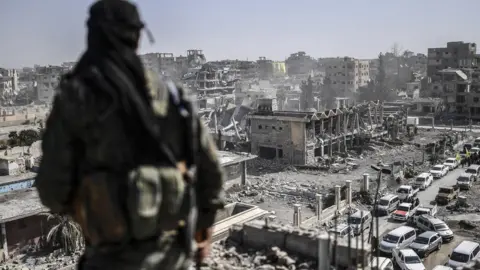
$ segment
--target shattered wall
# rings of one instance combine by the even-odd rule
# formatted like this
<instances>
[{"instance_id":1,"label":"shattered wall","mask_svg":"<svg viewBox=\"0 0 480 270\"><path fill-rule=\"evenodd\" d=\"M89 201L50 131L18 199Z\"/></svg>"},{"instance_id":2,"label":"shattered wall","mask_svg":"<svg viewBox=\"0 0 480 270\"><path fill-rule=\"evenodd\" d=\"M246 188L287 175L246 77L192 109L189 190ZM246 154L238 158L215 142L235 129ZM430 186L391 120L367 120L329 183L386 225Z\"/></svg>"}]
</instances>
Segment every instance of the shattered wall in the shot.
<instances>
[{"instance_id":1,"label":"shattered wall","mask_svg":"<svg viewBox=\"0 0 480 270\"><path fill-rule=\"evenodd\" d=\"M262 158L276 159L285 161L294 164L305 164L305 140L306 134L305 123L300 122L282 121L273 118L271 119L251 119L251 150L252 154L257 155ZM275 154L271 154L267 151L275 151Z\"/></svg>"}]
</instances>

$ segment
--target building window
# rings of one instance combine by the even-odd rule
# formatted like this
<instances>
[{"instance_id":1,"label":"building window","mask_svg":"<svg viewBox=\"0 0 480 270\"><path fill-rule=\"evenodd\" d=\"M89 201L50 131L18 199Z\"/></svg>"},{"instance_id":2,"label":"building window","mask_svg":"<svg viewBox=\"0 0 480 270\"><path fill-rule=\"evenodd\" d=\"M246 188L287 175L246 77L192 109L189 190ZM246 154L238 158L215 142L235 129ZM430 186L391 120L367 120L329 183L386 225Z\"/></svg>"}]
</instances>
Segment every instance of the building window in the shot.
<instances>
[{"instance_id":1,"label":"building window","mask_svg":"<svg viewBox=\"0 0 480 270\"><path fill-rule=\"evenodd\" d=\"M262 129L262 125L258 125L258 129Z\"/></svg>"},{"instance_id":2,"label":"building window","mask_svg":"<svg viewBox=\"0 0 480 270\"><path fill-rule=\"evenodd\" d=\"M279 130L283 130L283 128L281 127L279 127Z\"/></svg>"},{"instance_id":3,"label":"building window","mask_svg":"<svg viewBox=\"0 0 480 270\"><path fill-rule=\"evenodd\" d=\"M475 103L478 103L480 99L479 97L474 97L473 100Z\"/></svg>"},{"instance_id":4,"label":"building window","mask_svg":"<svg viewBox=\"0 0 480 270\"><path fill-rule=\"evenodd\" d=\"M278 149L278 158L283 158L283 149Z\"/></svg>"}]
</instances>

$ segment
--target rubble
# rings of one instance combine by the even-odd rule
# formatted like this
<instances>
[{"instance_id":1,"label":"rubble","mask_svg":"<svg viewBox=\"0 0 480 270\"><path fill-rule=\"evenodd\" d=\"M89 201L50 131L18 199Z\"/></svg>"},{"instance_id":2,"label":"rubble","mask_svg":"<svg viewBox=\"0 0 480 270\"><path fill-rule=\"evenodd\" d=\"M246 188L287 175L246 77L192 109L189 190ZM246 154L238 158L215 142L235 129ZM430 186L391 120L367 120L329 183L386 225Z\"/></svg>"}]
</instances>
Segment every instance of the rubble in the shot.
<instances>
[{"instance_id":1,"label":"rubble","mask_svg":"<svg viewBox=\"0 0 480 270\"><path fill-rule=\"evenodd\" d=\"M212 248L211 256L203 263L200 269L223 270L249 269L262 270L297 270L316 269L316 262L305 260L296 256L288 254L288 253L275 246L264 250L244 249L231 240L228 240L223 242L215 243Z\"/></svg>"},{"instance_id":2,"label":"rubble","mask_svg":"<svg viewBox=\"0 0 480 270\"><path fill-rule=\"evenodd\" d=\"M69 255L65 254L59 250L55 250L52 252L46 254L36 250L33 246L29 246L24 249L22 253L16 256L0 266L0 270L54 270L70 266L77 264L82 251L78 251L73 254Z\"/></svg>"}]
</instances>

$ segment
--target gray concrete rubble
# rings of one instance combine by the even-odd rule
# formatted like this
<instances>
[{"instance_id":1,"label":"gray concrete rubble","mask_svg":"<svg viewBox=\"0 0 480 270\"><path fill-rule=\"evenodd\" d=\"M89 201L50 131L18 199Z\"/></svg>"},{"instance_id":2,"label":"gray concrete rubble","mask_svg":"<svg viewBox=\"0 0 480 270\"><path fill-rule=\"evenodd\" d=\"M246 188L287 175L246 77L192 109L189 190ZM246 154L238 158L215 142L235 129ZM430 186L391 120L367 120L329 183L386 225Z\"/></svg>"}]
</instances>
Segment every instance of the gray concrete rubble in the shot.
<instances>
[{"instance_id":1,"label":"gray concrete rubble","mask_svg":"<svg viewBox=\"0 0 480 270\"><path fill-rule=\"evenodd\" d=\"M249 162L247 184L243 186L235 185L227 190L227 201L232 202L243 202L257 205L264 209L272 212L276 217L276 221L288 224L292 222L293 210L293 204L300 204L302 208L302 219L307 219L315 214L316 204L316 194L320 194L327 205L333 205L333 186L340 185L344 191L348 180L352 188L352 199L362 204L372 202L374 193L370 192L366 197L359 194L362 188L365 188L364 174L368 174L369 181L367 190L376 190L377 182L377 172L372 169L372 165L399 163L404 164L405 177L402 183L407 183L420 172L427 171L431 165L429 161L430 153L425 153L424 146L434 141L444 138L446 134L439 131L419 131L415 144L408 139L404 139L393 142L388 140L378 141L372 141L366 145L361 152L349 150L346 155L335 155L330 166L294 166L282 161L261 159L259 158ZM381 194L394 191L398 184L395 180L389 180L384 176L379 190ZM453 155L453 150L447 148L446 155Z\"/></svg>"},{"instance_id":2,"label":"gray concrete rubble","mask_svg":"<svg viewBox=\"0 0 480 270\"><path fill-rule=\"evenodd\" d=\"M47 254L39 252L35 248L34 246L27 246L20 254L16 256L8 262L0 265L0 270L49 270L68 269L77 263L81 254L81 251L77 251L77 252L71 255L66 255L58 250L52 252Z\"/></svg>"},{"instance_id":3,"label":"gray concrete rubble","mask_svg":"<svg viewBox=\"0 0 480 270\"><path fill-rule=\"evenodd\" d=\"M317 230L307 230L285 225L281 226L275 225L267 225L262 221L251 221L233 230L230 237L227 241L216 244L211 258L203 264L211 269L256 269L260 270L271 269L317 269L319 259L322 261L319 256L323 256L328 259L333 254L337 254L335 260L332 260L333 264L339 266L347 266L352 260L357 261L358 265L368 265L368 258L370 258L370 245L365 245L361 248L354 248L354 252L349 252L347 243L343 241L339 240L337 245L334 246L331 238L327 234L322 234ZM347 254L352 256L349 261ZM329 265L330 259L325 261ZM357 256L355 260L353 253Z\"/></svg>"}]
</instances>

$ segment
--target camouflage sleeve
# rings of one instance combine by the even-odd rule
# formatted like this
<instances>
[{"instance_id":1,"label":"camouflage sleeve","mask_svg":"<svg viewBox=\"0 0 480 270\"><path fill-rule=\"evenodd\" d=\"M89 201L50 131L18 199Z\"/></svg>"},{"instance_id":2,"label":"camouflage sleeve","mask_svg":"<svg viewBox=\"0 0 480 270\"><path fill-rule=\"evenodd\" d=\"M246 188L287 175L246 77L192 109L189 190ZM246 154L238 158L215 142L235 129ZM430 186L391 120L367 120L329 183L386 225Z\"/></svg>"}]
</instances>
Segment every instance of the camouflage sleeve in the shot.
<instances>
[{"instance_id":1,"label":"camouflage sleeve","mask_svg":"<svg viewBox=\"0 0 480 270\"><path fill-rule=\"evenodd\" d=\"M197 229L201 229L211 227L214 222L217 210L223 208L224 204L223 195L223 185L225 176L217 158L217 150L212 138L206 129L202 121L199 118L198 123L198 131L199 143L197 159L197 202L199 213L198 218Z\"/></svg>"},{"instance_id":2,"label":"camouflage sleeve","mask_svg":"<svg viewBox=\"0 0 480 270\"><path fill-rule=\"evenodd\" d=\"M67 130L66 123L61 105L61 100L57 94L54 100L51 112L46 122L46 126L42 141L42 156L38 173L36 179L36 186L42 203L56 213L62 213L67 211L73 187L74 164L73 137L71 133Z\"/></svg>"}]
</instances>

